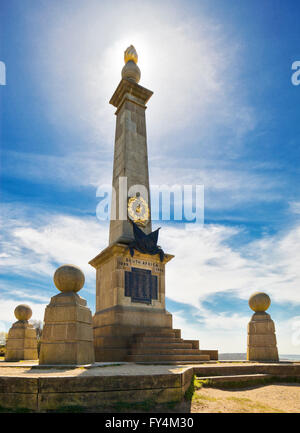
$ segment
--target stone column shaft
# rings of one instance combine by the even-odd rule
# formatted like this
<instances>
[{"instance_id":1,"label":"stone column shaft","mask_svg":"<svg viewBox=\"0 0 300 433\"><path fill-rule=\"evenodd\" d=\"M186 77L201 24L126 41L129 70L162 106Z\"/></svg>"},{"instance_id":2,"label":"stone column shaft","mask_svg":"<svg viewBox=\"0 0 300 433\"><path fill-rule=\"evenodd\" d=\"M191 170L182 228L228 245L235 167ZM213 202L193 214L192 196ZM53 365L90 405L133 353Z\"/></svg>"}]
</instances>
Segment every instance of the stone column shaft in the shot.
<instances>
[{"instance_id":1,"label":"stone column shaft","mask_svg":"<svg viewBox=\"0 0 300 433\"><path fill-rule=\"evenodd\" d=\"M147 145L145 113L146 103L152 95L151 91L127 79L122 79L110 101L111 104L117 107L116 116L116 126L112 185L116 193L116 219L111 219L110 228L109 244L118 243L128 243L134 239L132 227L131 223L127 220L127 210L128 190L134 185L140 185L144 186L148 194L147 201L150 210L150 198ZM120 207L120 178L126 178L127 189L125 198L122 209ZM150 233L152 229L150 216L148 224L143 229L145 233Z\"/></svg>"}]
</instances>

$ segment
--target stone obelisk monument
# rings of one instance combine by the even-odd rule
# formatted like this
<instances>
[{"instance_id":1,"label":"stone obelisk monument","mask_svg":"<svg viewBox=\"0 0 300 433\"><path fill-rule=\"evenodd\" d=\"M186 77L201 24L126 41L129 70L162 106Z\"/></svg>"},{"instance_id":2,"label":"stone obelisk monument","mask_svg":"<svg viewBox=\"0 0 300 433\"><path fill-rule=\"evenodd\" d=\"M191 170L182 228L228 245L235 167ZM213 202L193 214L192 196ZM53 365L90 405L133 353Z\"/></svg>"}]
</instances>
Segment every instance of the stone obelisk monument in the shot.
<instances>
[{"instance_id":1,"label":"stone obelisk monument","mask_svg":"<svg viewBox=\"0 0 300 433\"><path fill-rule=\"evenodd\" d=\"M109 242L109 246L89 262L96 270L96 311L93 318L95 357L96 361L114 361L193 360L216 359L217 351L200 351L198 341L185 341L180 338L180 330L172 330L172 316L165 308L165 264L174 257L165 253L157 245L158 230L152 232L151 217L145 111L147 102L154 93L138 84L141 74L137 65L138 57L134 47L130 46L124 53L125 66L122 71L122 78L110 101L116 108L116 125L112 187L113 185Z\"/></svg>"},{"instance_id":2,"label":"stone obelisk monument","mask_svg":"<svg viewBox=\"0 0 300 433\"><path fill-rule=\"evenodd\" d=\"M144 218L140 214L140 222L145 233L151 233L150 200L148 162L145 113L146 105L153 93L153 92L137 84L140 79L140 72L137 62L138 58L134 47L130 46L124 53L125 66L122 71L122 78L109 103L116 107L116 124L113 175L113 188L116 193L114 206L112 206L112 216L110 224L110 230L109 243L129 243L134 239L132 226L127 216L129 204L132 211L136 211L136 206L141 205Z\"/></svg>"}]
</instances>

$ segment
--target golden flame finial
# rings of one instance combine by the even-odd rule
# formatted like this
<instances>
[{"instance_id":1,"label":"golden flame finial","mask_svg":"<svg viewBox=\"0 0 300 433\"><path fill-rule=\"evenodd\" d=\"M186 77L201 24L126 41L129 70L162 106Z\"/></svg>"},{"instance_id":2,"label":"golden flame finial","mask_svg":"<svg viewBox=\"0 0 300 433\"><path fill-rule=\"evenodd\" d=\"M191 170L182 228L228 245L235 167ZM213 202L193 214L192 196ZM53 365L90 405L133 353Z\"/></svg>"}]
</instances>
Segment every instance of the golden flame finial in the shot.
<instances>
[{"instance_id":1,"label":"golden flame finial","mask_svg":"<svg viewBox=\"0 0 300 433\"><path fill-rule=\"evenodd\" d=\"M124 58L125 64L129 61L133 61L136 65L138 61L138 55L136 51L134 46L132 45L131 45L125 50L124 54Z\"/></svg>"}]
</instances>

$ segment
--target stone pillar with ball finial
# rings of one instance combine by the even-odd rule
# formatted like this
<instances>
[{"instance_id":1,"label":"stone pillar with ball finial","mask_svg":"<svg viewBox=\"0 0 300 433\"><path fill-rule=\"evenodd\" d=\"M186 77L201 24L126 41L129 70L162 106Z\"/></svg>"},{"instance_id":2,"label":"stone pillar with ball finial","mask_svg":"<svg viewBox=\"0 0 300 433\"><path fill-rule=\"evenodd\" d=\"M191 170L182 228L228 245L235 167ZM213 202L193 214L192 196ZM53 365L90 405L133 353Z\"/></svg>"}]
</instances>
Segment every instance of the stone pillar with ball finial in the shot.
<instances>
[{"instance_id":1,"label":"stone pillar with ball finial","mask_svg":"<svg viewBox=\"0 0 300 433\"><path fill-rule=\"evenodd\" d=\"M249 306L254 312L248 326L247 358L250 361L279 361L277 346L274 323L270 316L266 311L269 307L271 303L270 297L266 293L256 292L249 299Z\"/></svg>"},{"instance_id":2,"label":"stone pillar with ball finial","mask_svg":"<svg viewBox=\"0 0 300 433\"><path fill-rule=\"evenodd\" d=\"M22 304L16 307L14 311L15 317L17 318L17 322L14 323L9 331L6 346L6 350L5 361L34 360L38 359L37 344L37 337L35 328L28 322L32 315L32 310L28 305Z\"/></svg>"},{"instance_id":3,"label":"stone pillar with ball finial","mask_svg":"<svg viewBox=\"0 0 300 433\"><path fill-rule=\"evenodd\" d=\"M90 309L86 306L87 302L76 293L83 287L85 280L84 274L77 266L71 265L62 265L55 271L53 279L56 287L61 293L51 298L51 300L45 311L44 324L41 340L40 357L39 364L70 364L81 365L92 364L94 360L93 331L92 326L92 315Z\"/></svg>"}]
</instances>

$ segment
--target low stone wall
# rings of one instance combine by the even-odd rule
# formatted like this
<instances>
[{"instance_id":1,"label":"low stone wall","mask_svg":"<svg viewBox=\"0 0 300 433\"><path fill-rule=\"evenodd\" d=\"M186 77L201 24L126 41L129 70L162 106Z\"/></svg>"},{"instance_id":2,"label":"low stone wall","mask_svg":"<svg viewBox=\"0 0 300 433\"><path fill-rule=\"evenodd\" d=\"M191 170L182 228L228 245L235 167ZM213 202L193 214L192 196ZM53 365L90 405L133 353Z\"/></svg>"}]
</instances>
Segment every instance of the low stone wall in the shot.
<instances>
[{"instance_id":1,"label":"low stone wall","mask_svg":"<svg viewBox=\"0 0 300 433\"><path fill-rule=\"evenodd\" d=\"M32 410L37 410L38 408L37 402L38 396L38 378L28 378L20 377L2 376L0 379L0 407L5 408L24 408Z\"/></svg>"},{"instance_id":2,"label":"low stone wall","mask_svg":"<svg viewBox=\"0 0 300 433\"><path fill-rule=\"evenodd\" d=\"M300 377L300 363L296 364L261 363L261 364L244 363L240 365L221 365L223 364L208 366L196 366L192 369L197 376L220 376L246 374L268 374L280 377L289 376Z\"/></svg>"},{"instance_id":3,"label":"low stone wall","mask_svg":"<svg viewBox=\"0 0 300 433\"><path fill-rule=\"evenodd\" d=\"M82 373L75 375L66 375L62 372L56 374L50 369L33 373L35 369L31 369L31 377L25 373L13 375L2 375L0 367L0 407L11 409L25 408L34 411L58 410L63 407L78 406L84 408L111 407L117 404L132 404L150 401L158 404L182 401L185 393L189 387L194 374L198 376L220 376L246 374L269 374L276 377L300 377L300 364L248 364L224 365L220 364L177 367L173 366L156 366L155 372L152 366L138 366L145 370L140 374L131 374L137 366L131 364L132 370L125 373L120 371L130 365L115 368L116 374L104 374L105 367L97 367L104 370L98 374L92 368L87 375L85 368Z\"/></svg>"},{"instance_id":4,"label":"low stone wall","mask_svg":"<svg viewBox=\"0 0 300 433\"><path fill-rule=\"evenodd\" d=\"M129 376L108 376L66 377L62 376L29 378L25 377L0 376L0 408L24 408L36 411L56 410L63 407L78 406L85 408L102 407L110 407L120 403L138 403L146 401L152 401L158 403L181 402L194 374L191 368L179 374L165 374Z\"/></svg>"}]
</instances>

